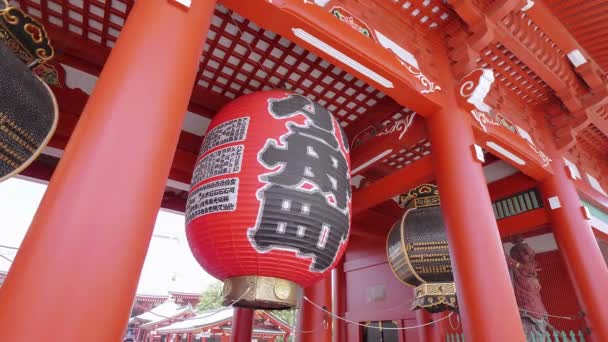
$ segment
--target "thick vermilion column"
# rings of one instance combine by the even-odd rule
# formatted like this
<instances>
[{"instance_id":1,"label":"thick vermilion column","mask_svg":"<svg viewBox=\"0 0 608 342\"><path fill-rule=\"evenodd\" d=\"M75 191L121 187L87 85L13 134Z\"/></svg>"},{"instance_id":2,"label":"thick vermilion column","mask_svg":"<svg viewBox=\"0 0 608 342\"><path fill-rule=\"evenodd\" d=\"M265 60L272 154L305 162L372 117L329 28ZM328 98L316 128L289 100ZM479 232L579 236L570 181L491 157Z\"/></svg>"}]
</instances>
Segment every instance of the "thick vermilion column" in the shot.
<instances>
[{"instance_id":1,"label":"thick vermilion column","mask_svg":"<svg viewBox=\"0 0 608 342\"><path fill-rule=\"evenodd\" d=\"M333 272L334 274L334 287L333 285L334 292L332 298L335 305L334 313L341 317L345 317L346 311L346 292L347 288L346 279L346 274L344 270L344 260L342 260ZM338 319L333 319L334 325L333 327L334 331L334 342L346 342L347 326L345 321Z\"/></svg>"},{"instance_id":2,"label":"thick vermilion column","mask_svg":"<svg viewBox=\"0 0 608 342\"><path fill-rule=\"evenodd\" d=\"M589 222L584 219L581 202L575 187L566 171L566 166L561 156L553 147L551 143L545 143L546 148L550 153L554 175L545 180L541 185L541 189L544 201L550 216L554 235L565 263L579 302L586 314L585 318L591 330L591 338L596 342L608 341L608 305L606 305L606 295L608 287L608 270ZM553 204L549 203L550 198Z\"/></svg>"},{"instance_id":3,"label":"thick vermilion column","mask_svg":"<svg viewBox=\"0 0 608 342\"><path fill-rule=\"evenodd\" d=\"M232 322L232 329L231 342L250 342L252 338L253 322L254 314L254 310L250 309L242 308L235 308L233 317Z\"/></svg>"},{"instance_id":4,"label":"thick vermilion column","mask_svg":"<svg viewBox=\"0 0 608 342\"><path fill-rule=\"evenodd\" d=\"M331 320L331 316L311 304L307 300L302 299L300 307L298 311L296 329L296 342L331 342L332 338ZM331 312L332 308L331 291L331 276L327 277L308 287L303 290L303 295L316 304L323 307L327 311Z\"/></svg>"},{"instance_id":5,"label":"thick vermilion column","mask_svg":"<svg viewBox=\"0 0 608 342\"><path fill-rule=\"evenodd\" d=\"M111 53L44 196L0 293L0 341L47 341L50 331L56 341L119 341L124 333L139 277L151 236L194 82L199 60L215 4L214 0L193 0L190 9L169 0L136 1L117 42Z\"/></svg>"},{"instance_id":6,"label":"thick vermilion column","mask_svg":"<svg viewBox=\"0 0 608 342\"><path fill-rule=\"evenodd\" d=\"M498 230L481 164L473 158L472 146L475 142L472 129L463 112L459 110L453 94L448 93L447 109L435 113L427 119L430 134L433 164L441 200L441 207L446 228L459 303L459 309L462 316L465 336L468 341L491 341L499 338L503 341L523 342L525 340L518 310L508 271Z\"/></svg>"}]
</instances>

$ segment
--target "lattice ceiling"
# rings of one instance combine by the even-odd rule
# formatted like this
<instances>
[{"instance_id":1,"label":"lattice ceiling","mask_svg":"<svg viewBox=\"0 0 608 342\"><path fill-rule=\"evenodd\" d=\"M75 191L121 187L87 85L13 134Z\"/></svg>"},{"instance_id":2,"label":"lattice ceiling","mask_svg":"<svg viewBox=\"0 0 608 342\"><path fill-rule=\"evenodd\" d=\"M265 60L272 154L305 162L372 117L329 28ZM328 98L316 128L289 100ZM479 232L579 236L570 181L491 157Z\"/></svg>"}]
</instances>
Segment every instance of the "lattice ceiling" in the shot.
<instances>
[{"instance_id":1,"label":"lattice ceiling","mask_svg":"<svg viewBox=\"0 0 608 342\"><path fill-rule=\"evenodd\" d=\"M363 115L386 95L345 71L273 32L261 28L249 20L218 5L214 14L197 77L197 87L210 90L231 99L255 91L276 88L286 88L306 95L327 108L337 117L343 127L348 125ZM81 36L85 39L109 47L113 47L132 6L133 1L111 0L106 1L94 0L72 0L60 1L23 0L17 1L18 5L37 18Z\"/></svg>"}]
</instances>

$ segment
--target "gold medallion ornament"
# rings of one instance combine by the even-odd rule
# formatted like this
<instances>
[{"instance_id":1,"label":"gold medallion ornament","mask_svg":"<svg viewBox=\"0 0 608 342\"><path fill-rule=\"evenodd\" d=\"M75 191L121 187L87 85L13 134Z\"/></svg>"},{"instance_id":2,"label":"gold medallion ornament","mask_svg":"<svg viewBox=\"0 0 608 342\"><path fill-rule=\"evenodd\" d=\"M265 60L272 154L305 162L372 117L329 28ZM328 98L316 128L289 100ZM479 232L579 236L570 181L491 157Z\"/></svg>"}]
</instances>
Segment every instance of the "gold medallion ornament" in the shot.
<instances>
[{"instance_id":1,"label":"gold medallion ornament","mask_svg":"<svg viewBox=\"0 0 608 342\"><path fill-rule=\"evenodd\" d=\"M438 312L446 310L455 310L457 306L456 293L445 229L440 209L440 197L436 185L430 184L423 184L400 196L400 206L407 209L404 215L392 228L387 238L387 257L391 268L395 276L405 284L416 288L412 309L424 309L431 312Z\"/></svg>"}]
</instances>

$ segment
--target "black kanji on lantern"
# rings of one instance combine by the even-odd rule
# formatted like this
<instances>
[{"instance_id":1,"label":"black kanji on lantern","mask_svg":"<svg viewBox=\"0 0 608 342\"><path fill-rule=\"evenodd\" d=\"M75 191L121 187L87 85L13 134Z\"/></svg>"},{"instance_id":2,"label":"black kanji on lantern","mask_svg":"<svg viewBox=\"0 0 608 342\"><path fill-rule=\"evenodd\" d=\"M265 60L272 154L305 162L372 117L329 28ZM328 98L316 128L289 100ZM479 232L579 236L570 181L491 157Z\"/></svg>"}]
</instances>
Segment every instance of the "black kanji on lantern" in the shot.
<instances>
[{"instance_id":1,"label":"black kanji on lantern","mask_svg":"<svg viewBox=\"0 0 608 342\"><path fill-rule=\"evenodd\" d=\"M261 194L262 206L256 227L250 233L251 242L257 250L264 252L275 248L294 250L300 256L313 258L312 271L321 272L327 269L335 260L339 248L348 236L350 187L348 164L344 153L335 133L333 119L327 110L303 96L293 94L287 98L269 101L269 112L275 117L281 119L303 114L308 118L303 126L290 121L286 126L288 130L280 139L280 144L270 138L259 155L260 162L270 169L280 166L279 170L265 176L264 180L270 184ZM315 186L315 190L307 190L302 186L305 182Z\"/></svg>"},{"instance_id":2,"label":"black kanji on lantern","mask_svg":"<svg viewBox=\"0 0 608 342\"><path fill-rule=\"evenodd\" d=\"M301 257L312 257L314 260L311 266L311 270L321 272L327 269L334 261L338 250L342 242L348 237L348 215L344 215L340 210L326 204L324 196L317 191L310 192L300 191L276 185L272 185L264 190L264 197L262 201L262 214L252 238L256 245L258 250L265 251L276 248L282 248L296 251Z\"/></svg>"}]
</instances>

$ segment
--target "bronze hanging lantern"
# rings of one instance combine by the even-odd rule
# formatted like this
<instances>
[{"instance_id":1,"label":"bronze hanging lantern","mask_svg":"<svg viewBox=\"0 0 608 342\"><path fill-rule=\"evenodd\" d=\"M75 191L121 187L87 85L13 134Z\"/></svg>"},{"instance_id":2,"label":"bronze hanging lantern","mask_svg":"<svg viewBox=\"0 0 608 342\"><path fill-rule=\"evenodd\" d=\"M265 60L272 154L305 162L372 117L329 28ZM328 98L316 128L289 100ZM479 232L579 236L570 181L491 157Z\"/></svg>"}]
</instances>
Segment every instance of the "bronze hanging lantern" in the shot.
<instances>
[{"instance_id":1,"label":"bronze hanging lantern","mask_svg":"<svg viewBox=\"0 0 608 342\"><path fill-rule=\"evenodd\" d=\"M423 184L411 190L400 198L400 207L408 208L402 218L395 223L388 235L387 242L387 255L390 267L397 278L408 286L415 287L415 296L411 309L418 309L423 308L430 312L439 312L447 310L455 310L457 306L456 291L453 276L445 228L440 209L440 197L436 185L430 184Z\"/></svg>"},{"instance_id":2,"label":"bronze hanging lantern","mask_svg":"<svg viewBox=\"0 0 608 342\"><path fill-rule=\"evenodd\" d=\"M58 118L58 108L56 100L49 86L32 72L32 68L39 68L53 57L54 52L43 26L18 8L9 6L7 2L0 0L0 76L0 148L0 181L20 172L35 160L50 139L56 127Z\"/></svg>"}]
</instances>

